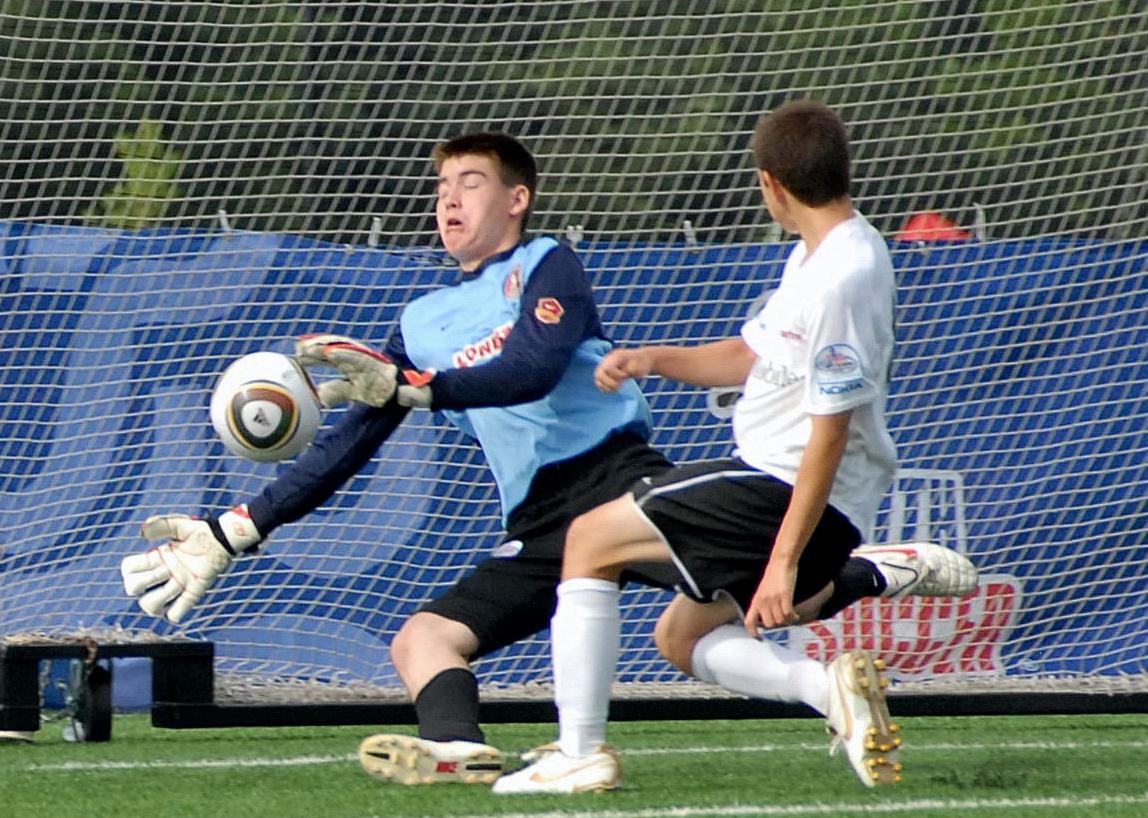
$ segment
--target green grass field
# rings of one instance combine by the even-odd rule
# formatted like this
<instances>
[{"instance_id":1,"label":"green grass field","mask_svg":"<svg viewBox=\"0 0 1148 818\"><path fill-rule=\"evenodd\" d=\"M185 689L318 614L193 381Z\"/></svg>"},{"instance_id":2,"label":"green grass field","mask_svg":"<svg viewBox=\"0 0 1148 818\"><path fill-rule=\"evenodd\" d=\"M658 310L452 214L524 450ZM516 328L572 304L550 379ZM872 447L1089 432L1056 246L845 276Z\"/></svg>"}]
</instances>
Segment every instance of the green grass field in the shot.
<instances>
[{"instance_id":1,"label":"green grass field","mask_svg":"<svg viewBox=\"0 0 1148 818\"><path fill-rule=\"evenodd\" d=\"M495 796L484 786L405 787L376 781L363 773L353 755L360 739L373 730L359 727L173 731L153 728L145 715L118 715L110 743L72 745L62 740L60 721L44 726L33 745L0 746L0 815L66 818L197 816L228 818L370 818L374 816L596 816L600 818L703 818L766 816L906 815L919 816L1098 816L1130 818L1148 813L1148 716L903 718L905 782L880 792L860 787L843 757L829 758L819 720L652 722L612 724L611 741L623 752L625 788L613 793L576 796ZM503 749L518 751L554 739L553 725L490 725L488 738Z\"/></svg>"}]
</instances>

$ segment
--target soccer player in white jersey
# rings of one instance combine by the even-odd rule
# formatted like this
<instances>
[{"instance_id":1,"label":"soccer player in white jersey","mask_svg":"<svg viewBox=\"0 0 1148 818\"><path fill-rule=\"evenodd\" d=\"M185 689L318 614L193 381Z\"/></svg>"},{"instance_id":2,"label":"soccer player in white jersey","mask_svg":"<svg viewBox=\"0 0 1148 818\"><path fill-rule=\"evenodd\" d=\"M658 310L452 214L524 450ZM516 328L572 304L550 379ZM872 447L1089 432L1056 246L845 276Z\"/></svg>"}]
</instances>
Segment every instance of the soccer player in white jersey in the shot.
<instances>
[{"instance_id":1,"label":"soccer player in white jersey","mask_svg":"<svg viewBox=\"0 0 1148 818\"><path fill-rule=\"evenodd\" d=\"M827 667L759 636L759 632L813 618L834 607L835 579L870 526L896 467L896 453L884 419L894 338L894 276L885 241L853 206L849 193L850 165L847 131L838 116L823 104L802 100L786 104L759 120L751 143L759 182L769 213L783 228L801 237L786 261L780 285L763 310L743 326L740 337L693 347L656 346L611 352L595 372L599 387L609 393L633 379L657 375L704 387L745 385L733 417L736 457L687 465L638 481L627 494L575 519L568 533L558 605L551 623L559 741L543 748L534 764L495 782L499 793L572 792L615 788L621 780L618 758L605 741L608 699L618 654L618 576L631 563L674 562L685 581L658 626L658 645L675 664L696 676L762 698L804 702L825 715L860 779L868 786L900 780L899 737L885 705L880 662L861 650L844 654Z\"/></svg>"}]
</instances>

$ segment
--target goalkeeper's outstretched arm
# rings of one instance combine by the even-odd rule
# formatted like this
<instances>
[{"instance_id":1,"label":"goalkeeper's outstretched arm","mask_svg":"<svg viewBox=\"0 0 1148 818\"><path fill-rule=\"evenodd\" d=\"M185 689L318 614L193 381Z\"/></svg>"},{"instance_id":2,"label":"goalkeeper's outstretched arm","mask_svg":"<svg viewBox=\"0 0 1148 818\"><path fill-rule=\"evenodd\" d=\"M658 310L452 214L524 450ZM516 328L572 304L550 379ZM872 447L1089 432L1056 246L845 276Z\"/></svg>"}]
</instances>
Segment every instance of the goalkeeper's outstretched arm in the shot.
<instances>
[{"instance_id":1,"label":"goalkeeper's outstretched arm","mask_svg":"<svg viewBox=\"0 0 1148 818\"><path fill-rule=\"evenodd\" d=\"M344 483L365 466L378 449L401 423L411 409L392 401L380 408L354 403L333 427L323 433L290 465L247 504L252 522L263 537L268 536L274 528L305 516L333 495Z\"/></svg>"},{"instance_id":2,"label":"goalkeeper's outstretched arm","mask_svg":"<svg viewBox=\"0 0 1148 818\"><path fill-rule=\"evenodd\" d=\"M199 519L182 514L164 514L151 517L143 523L144 538L166 541L144 553L128 556L120 564L125 591L148 613L179 623L230 566L234 558L257 547L276 527L300 518L319 506L368 462L411 410L390 399L380 407L356 403L256 497L220 515Z\"/></svg>"}]
</instances>

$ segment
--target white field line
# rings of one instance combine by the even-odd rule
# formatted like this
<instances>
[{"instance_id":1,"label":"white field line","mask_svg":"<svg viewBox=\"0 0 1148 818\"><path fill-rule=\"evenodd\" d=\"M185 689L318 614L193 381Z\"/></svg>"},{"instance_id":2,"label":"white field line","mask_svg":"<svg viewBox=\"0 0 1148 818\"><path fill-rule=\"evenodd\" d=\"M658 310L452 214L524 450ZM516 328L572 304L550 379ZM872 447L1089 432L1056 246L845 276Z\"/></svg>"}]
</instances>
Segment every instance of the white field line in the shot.
<instances>
[{"instance_id":1,"label":"white field line","mask_svg":"<svg viewBox=\"0 0 1148 818\"><path fill-rule=\"evenodd\" d=\"M1148 793L1127 796L1095 796L999 799L929 799L873 804L859 804L855 802L820 803L781 805L745 805L663 808L647 808L630 810L555 811L464 815L452 818L772 818L776 816L802 816L881 815L914 813L924 810L944 810L948 812L997 811L1006 812L1011 809L1038 808L1048 812L1066 810L1068 815L1078 815L1080 808L1148 804Z\"/></svg>"},{"instance_id":2,"label":"white field line","mask_svg":"<svg viewBox=\"0 0 1148 818\"><path fill-rule=\"evenodd\" d=\"M5 769L32 772L122 771L168 769L199 769L274 768L349 763L357 760L356 754L332 754L285 757L222 757L197 759L136 761L77 761L53 763L35 763L20 765L5 765ZM958 743L947 742L929 743L907 742L903 750L908 753L927 752L949 752L965 750L990 750L1007 751L1101 749L1120 749L1125 750L1148 749L1148 740L1108 741L1094 741ZM727 747L701 746L624 749L622 757L690 754L791 752L796 751L827 752L828 741L815 743L773 744Z\"/></svg>"}]
</instances>

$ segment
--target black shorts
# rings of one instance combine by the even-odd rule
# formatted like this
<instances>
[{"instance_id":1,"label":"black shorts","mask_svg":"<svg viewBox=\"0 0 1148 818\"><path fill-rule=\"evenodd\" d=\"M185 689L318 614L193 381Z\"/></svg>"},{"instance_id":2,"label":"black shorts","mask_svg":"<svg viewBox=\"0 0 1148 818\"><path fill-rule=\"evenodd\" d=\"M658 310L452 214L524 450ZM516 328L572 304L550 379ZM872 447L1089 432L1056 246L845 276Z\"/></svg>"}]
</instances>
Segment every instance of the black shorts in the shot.
<instances>
[{"instance_id":1,"label":"black shorts","mask_svg":"<svg viewBox=\"0 0 1148 818\"><path fill-rule=\"evenodd\" d=\"M777 534L791 498L793 487L735 458L686 465L639 482L632 489L639 508L667 544L684 579L679 590L699 602L710 602L727 593L745 613L761 580ZM799 560L794 602L810 598L835 578L862 537L859 532L837 509L827 507Z\"/></svg>"},{"instance_id":2,"label":"black shorts","mask_svg":"<svg viewBox=\"0 0 1148 818\"><path fill-rule=\"evenodd\" d=\"M421 609L464 624L479 638L477 658L546 629L555 610L566 532L575 517L622 495L639 479L669 470L672 464L637 435L623 433L576 457L543 467L533 479L527 498L512 513L505 538L478 567L443 594ZM632 581L659 588L672 588L681 582L681 576L670 562L632 568L623 575L623 582Z\"/></svg>"}]
</instances>

